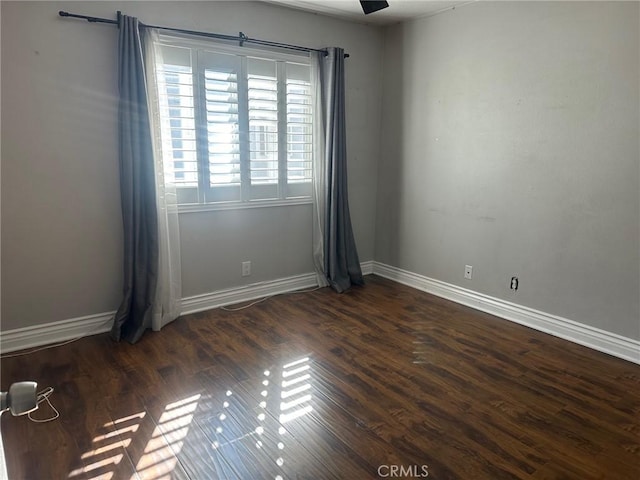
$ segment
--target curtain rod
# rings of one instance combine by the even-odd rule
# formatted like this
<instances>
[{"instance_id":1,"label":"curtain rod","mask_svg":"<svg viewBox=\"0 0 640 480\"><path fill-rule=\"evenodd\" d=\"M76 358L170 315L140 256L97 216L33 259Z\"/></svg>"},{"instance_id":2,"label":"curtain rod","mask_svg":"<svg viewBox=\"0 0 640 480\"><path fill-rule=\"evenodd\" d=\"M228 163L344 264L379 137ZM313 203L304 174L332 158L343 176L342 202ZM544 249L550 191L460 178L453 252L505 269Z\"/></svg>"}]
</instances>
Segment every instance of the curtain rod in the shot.
<instances>
[{"instance_id":1,"label":"curtain rod","mask_svg":"<svg viewBox=\"0 0 640 480\"><path fill-rule=\"evenodd\" d=\"M264 40L250 38L241 32L236 36L214 33L190 30L163 26L147 25L140 22L141 27L152 28L203 37L232 41L237 41L241 47L246 43L305 52L319 52L327 54L326 50L275 42ZM102 23L118 25L118 20L107 19L70 13L65 11L59 11L59 16L83 19L91 23ZM121 15L121 11L117 11L118 19ZM350 54L345 54L344 57L348 58Z\"/></svg>"}]
</instances>

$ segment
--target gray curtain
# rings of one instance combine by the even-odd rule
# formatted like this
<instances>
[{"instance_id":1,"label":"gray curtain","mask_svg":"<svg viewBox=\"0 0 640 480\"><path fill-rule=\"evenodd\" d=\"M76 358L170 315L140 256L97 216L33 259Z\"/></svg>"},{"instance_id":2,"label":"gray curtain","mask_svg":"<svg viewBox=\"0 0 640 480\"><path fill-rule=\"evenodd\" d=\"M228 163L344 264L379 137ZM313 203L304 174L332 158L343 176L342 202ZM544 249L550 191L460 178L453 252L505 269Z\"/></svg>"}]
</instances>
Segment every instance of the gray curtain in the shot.
<instances>
[{"instance_id":1,"label":"gray curtain","mask_svg":"<svg viewBox=\"0 0 640 480\"><path fill-rule=\"evenodd\" d=\"M346 291L353 284L363 286L364 282L352 228L348 198L345 106L345 62L343 49L333 47L328 49L328 55L321 59L319 76L321 87L325 142L324 158L325 182L323 245L324 245L324 272L330 286L338 292Z\"/></svg>"},{"instance_id":2,"label":"gray curtain","mask_svg":"<svg viewBox=\"0 0 640 480\"><path fill-rule=\"evenodd\" d=\"M124 278L122 302L115 316L110 336L117 341L124 339L134 344L151 325L153 305L157 286L158 262L159 252L153 148L149 117L142 42L139 22L136 18L118 15L119 39L118 63L119 71L119 156L122 211L124 232Z\"/></svg>"}]
</instances>

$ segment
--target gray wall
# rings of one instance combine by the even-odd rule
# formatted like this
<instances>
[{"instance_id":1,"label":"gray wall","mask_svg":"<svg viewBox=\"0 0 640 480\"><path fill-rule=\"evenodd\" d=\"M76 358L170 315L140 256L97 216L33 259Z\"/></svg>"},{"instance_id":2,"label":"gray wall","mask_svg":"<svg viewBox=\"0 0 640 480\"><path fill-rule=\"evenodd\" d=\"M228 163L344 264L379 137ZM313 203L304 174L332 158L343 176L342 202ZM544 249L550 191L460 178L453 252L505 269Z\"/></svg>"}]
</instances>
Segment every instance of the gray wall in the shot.
<instances>
[{"instance_id":1,"label":"gray wall","mask_svg":"<svg viewBox=\"0 0 640 480\"><path fill-rule=\"evenodd\" d=\"M58 10L115 19L117 9L148 23L233 34L242 31L252 37L317 47L335 45L344 47L351 55L347 62L350 198L355 234L362 262L374 259L375 201L377 178L382 32L375 28L258 3L242 2L1 2L2 40L2 189L2 331L115 310L119 304L121 287L122 237L119 196L116 124L117 86L116 68L117 28L57 17ZM314 271L311 256L311 206L299 206L181 214L181 226L184 297L250 283ZM252 260L252 277L241 278L240 261Z\"/></svg>"},{"instance_id":2,"label":"gray wall","mask_svg":"<svg viewBox=\"0 0 640 480\"><path fill-rule=\"evenodd\" d=\"M379 170L376 245L376 260L429 277L640 340L640 286L639 7L638 2L479 2L454 11L388 28L385 33L382 155ZM508 288L512 274L520 278L520 289L515 293ZM464 264L474 265L473 280L463 279Z\"/></svg>"}]
</instances>

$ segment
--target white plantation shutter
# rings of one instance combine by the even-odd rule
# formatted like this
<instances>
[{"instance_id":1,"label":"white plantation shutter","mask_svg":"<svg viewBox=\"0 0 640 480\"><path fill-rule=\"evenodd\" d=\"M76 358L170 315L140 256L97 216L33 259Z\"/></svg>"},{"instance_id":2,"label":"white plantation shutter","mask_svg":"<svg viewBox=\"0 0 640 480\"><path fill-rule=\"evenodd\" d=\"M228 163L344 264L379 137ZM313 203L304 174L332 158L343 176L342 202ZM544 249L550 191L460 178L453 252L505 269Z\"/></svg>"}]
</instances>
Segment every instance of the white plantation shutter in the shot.
<instances>
[{"instance_id":1,"label":"white plantation shutter","mask_svg":"<svg viewBox=\"0 0 640 480\"><path fill-rule=\"evenodd\" d=\"M310 77L310 67L306 65L287 63L286 94L287 148L286 169L288 186L288 196L295 196L310 195L311 189L313 149L313 124L312 95Z\"/></svg>"},{"instance_id":2,"label":"white plantation shutter","mask_svg":"<svg viewBox=\"0 0 640 480\"><path fill-rule=\"evenodd\" d=\"M163 125L162 134L166 152L165 163L171 167L178 193L179 203L199 203L238 202L311 197L313 117L311 95L310 68L305 62L290 61L284 58L268 58L269 53L249 54L247 48L233 50L229 46L216 51L181 40L179 45L161 45L165 64L160 67L163 73L159 88L164 94Z\"/></svg>"},{"instance_id":3,"label":"white plantation shutter","mask_svg":"<svg viewBox=\"0 0 640 480\"><path fill-rule=\"evenodd\" d=\"M252 185L267 184L278 184L278 85L275 61L252 58L247 58L248 110L249 128L250 176Z\"/></svg>"},{"instance_id":4,"label":"white plantation shutter","mask_svg":"<svg viewBox=\"0 0 640 480\"><path fill-rule=\"evenodd\" d=\"M242 170L241 159L242 155L241 128L242 121L241 94L242 75L240 59L235 55L200 51L198 57L200 72L199 80L202 98L200 104L204 106L200 123L204 125L200 151L202 175L204 179L205 202L230 201L241 201Z\"/></svg>"},{"instance_id":5,"label":"white plantation shutter","mask_svg":"<svg viewBox=\"0 0 640 480\"><path fill-rule=\"evenodd\" d=\"M240 149L237 80L237 74L206 69L204 73L205 81L205 96L206 116L210 186L223 185L240 185Z\"/></svg>"},{"instance_id":6,"label":"white plantation shutter","mask_svg":"<svg viewBox=\"0 0 640 480\"><path fill-rule=\"evenodd\" d=\"M159 108L161 124L162 150L166 181L175 185L179 203L190 203L197 202L198 194L198 165L196 141L196 132L191 53L190 49L175 47L164 47L162 53L164 64L157 66L156 77L159 84L158 93Z\"/></svg>"}]
</instances>

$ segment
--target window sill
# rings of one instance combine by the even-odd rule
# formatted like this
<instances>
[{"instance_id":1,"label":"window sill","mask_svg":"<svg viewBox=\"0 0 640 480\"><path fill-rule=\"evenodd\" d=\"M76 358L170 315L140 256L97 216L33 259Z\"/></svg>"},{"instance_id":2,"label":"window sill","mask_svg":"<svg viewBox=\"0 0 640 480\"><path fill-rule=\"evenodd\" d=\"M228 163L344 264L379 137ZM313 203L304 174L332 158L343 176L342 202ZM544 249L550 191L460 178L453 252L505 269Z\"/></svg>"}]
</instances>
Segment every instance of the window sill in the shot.
<instances>
[{"instance_id":1,"label":"window sill","mask_svg":"<svg viewBox=\"0 0 640 480\"><path fill-rule=\"evenodd\" d=\"M191 213L210 211L237 210L259 208L280 207L313 204L312 199L308 197L302 198L295 198L284 200L260 200L244 202L226 202L203 204L187 204L178 206L178 214Z\"/></svg>"}]
</instances>

